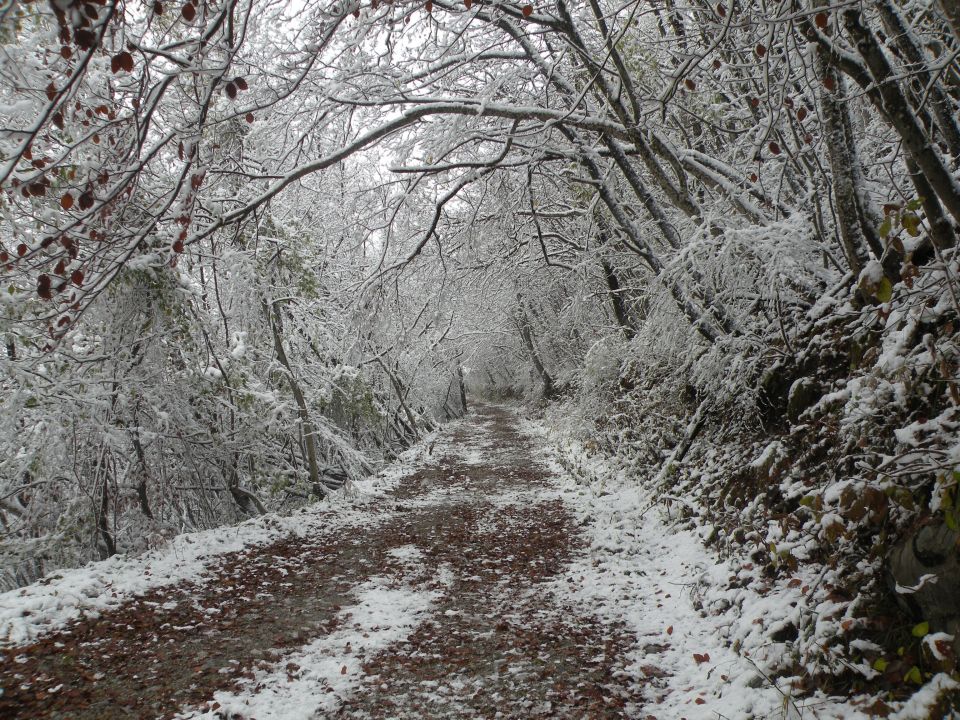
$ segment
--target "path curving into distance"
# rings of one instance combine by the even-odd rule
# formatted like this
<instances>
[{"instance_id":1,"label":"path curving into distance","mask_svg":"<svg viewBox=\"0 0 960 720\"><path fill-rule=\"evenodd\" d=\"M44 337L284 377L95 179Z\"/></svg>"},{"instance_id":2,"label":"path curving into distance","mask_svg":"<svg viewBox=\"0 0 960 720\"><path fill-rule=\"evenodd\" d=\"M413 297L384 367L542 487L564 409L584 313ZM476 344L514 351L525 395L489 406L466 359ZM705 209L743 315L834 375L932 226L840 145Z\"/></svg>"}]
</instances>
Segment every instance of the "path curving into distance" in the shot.
<instances>
[{"instance_id":1,"label":"path curving into distance","mask_svg":"<svg viewBox=\"0 0 960 720\"><path fill-rule=\"evenodd\" d=\"M642 686L628 669L627 655L637 640L621 625L605 623L557 588L570 562L583 553L580 534L557 489L558 480L540 460L544 450L508 407L481 405L438 437L430 454L387 495L345 526L293 536L219 557L204 577L153 590L93 617L79 619L24 646L0 650L0 716L13 719L202 718L296 719L321 718L642 718Z\"/></svg>"}]
</instances>

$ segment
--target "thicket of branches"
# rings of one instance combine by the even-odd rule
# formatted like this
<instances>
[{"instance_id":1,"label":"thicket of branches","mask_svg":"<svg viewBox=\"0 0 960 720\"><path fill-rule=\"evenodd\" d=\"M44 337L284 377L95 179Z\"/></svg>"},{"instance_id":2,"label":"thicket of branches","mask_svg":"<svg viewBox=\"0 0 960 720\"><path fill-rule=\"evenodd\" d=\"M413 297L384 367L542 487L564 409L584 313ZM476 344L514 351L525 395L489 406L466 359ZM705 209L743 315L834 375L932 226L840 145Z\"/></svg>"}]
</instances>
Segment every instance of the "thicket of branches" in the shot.
<instances>
[{"instance_id":1,"label":"thicket of branches","mask_svg":"<svg viewBox=\"0 0 960 720\"><path fill-rule=\"evenodd\" d=\"M942 513L941 498L955 496L957 455L948 430L957 401L955 243L960 214L960 15L948 0L677 2L443 0L285 3L256 0L109 3L104 0L57 0L5 5L0 32L1 331L3 335L0 488L4 584L27 581L50 567L146 546L160 535L303 501L369 469L438 419L461 413L463 386L571 397L591 420L614 425L642 405L635 387L658 388L681 416L706 398L766 432L781 431L850 374L875 377L847 389L874 424L883 411L876 385L888 382L889 398L926 397L895 414L869 459L873 482L911 477L932 504L900 519ZM922 413L940 418L942 433L917 442L931 451L910 455L892 431ZM837 366L819 373L832 333L845 348ZM820 389L800 398L803 377Z\"/></svg>"}]
</instances>

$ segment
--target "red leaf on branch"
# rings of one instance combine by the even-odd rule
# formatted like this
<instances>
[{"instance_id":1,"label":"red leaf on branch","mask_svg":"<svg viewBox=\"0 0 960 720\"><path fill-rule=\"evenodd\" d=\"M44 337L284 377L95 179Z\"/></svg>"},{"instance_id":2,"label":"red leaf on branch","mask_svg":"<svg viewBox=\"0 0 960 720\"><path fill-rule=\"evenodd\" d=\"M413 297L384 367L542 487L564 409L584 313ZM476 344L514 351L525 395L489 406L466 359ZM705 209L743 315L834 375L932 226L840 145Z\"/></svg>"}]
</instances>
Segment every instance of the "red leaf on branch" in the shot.
<instances>
[{"instance_id":1,"label":"red leaf on branch","mask_svg":"<svg viewBox=\"0 0 960 720\"><path fill-rule=\"evenodd\" d=\"M181 14L183 18L186 22L191 22L195 19L196 15L196 10L194 6L189 3L185 3L181 8Z\"/></svg>"},{"instance_id":2,"label":"red leaf on branch","mask_svg":"<svg viewBox=\"0 0 960 720\"><path fill-rule=\"evenodd\" d=\"M130 52L126 51L122 51L111 58L111 71L115 74L121 71L132 72L134 65L134 59Z\"/></svg>"},{"instance_id":3,"label":"red leaf on branch","mask_svg":"<svg viewBox=\"0 0 960 720\"><path fill-rule=\"evenodd\" d=\"M530 17L533 13L533 7L530 5L525 5L522 9L522 13L524 17Z\"/></svg>"},{"instance_id":4,"label":"red leaf on branch","mask_svg":"<svg viewBox=\"0 0 960 720\"><path fill-rule=\"evenodd\" d=\"M48 300L52 298L51 277L45 274L38 275L37 288L37 294L43 299Z\"/></svg>"},{"instance_id":5,"label":"red leaf on branch","mask_svg":"<svg viewBox=\"0 0 960 720\"><path fill-rule=\"evenodd\" d=\"M92 31L85 29L80 29L75 32L74 39L78 47L85 50L88 50L92 48L96 45L96 36Z\"/></svg>"},{"instance_id":6,"label":"red leaf on branch","mask_svg":"<svg viewBox=\"0 0 960 720\"><path fill-rule=\"evenodd\" d=\"M69 210L73 206L74 202L73 196L69 193L65 193L60 200L61 207L65 210Z\"/></svg>"}]
</instances>

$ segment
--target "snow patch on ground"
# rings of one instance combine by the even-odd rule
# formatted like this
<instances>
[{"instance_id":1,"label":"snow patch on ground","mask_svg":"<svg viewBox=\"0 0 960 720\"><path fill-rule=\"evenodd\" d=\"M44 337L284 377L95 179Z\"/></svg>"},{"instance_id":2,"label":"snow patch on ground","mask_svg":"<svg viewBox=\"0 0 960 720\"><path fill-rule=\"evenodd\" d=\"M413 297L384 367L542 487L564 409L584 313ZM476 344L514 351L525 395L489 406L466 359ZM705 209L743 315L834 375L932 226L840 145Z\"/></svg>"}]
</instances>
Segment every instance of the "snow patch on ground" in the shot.
<instances>
[{"instance_id":1,"label":"snow patch on ground","mask_svg":"<svg viewBox=\"0 0 960 720\"><path fill-rule=\"evenodd\" d=\"M359 687L364 673L362 667L364 661L386 647L407 637L420 623L431 609L438 594L404 586L394 587L395 582L387 577L376 577L359 586L356 592L357 603L341 611L339 618L344 627L328 635L318 638L298 651L288 654L271 668L261 672L242 689L236 692L217 692L208 710L177 715L178 720L213 720L224 717L255 718L259 720L304 720L336 711L345 699Z\"/></svg>"},{"instance_id":2,"label":"snow patch on ground","mask_svg":"<svg viewBox=\"0 0 960 720\"><path fill-rule=\"evenodd\" d=\"M931 711L941 693L960 686L958 682L945 673L939 673L915 693L904 705L900 710L889 716L890 720L926 720L931 717Z\"/></svg>"},{"instance_id":3,"label":"snow patch on ground","mask_svg":"<svg viewBox=\"0 0 960 720\"><path fill-rule=\"evenodd\" d=\"M489 451L483 448L474 446L462 445L456 448L457 458L459 462L466 465L481 466L489 465L490 460L489 455Z\"/></svg>"},{"instance_id":4,"label":"snow patch on ground","mask_svg":"<svg viewBox=\"0 0 960 720\"><path fill-rule=\"evenodd\" d=\"M785 680L775 687L763 668L790 649L786 643L770 643L771 626L792 622L798 604L800 589L789 588L763 596L749 589L728 589L740 569L719 558L702 543L711 528L685 529L670 523L679 511L678 503L650 496L637 478L618 470L597 455L589 455L578 445L567 444L553 449L544 460L563 481L562 492L585 537L588 548L554 584L555 591L611 622L622 621L640 640L632 654L630 671L646 681L646 694L658 720L678 720L692 717L837 719L858 720L869 717L846 700L821 696L794 699ZM591 482L579 483L560 462L561 454L589 472ZM546 439L548 432L527 422L529 433Z\"/></svg>"}]
</instances>

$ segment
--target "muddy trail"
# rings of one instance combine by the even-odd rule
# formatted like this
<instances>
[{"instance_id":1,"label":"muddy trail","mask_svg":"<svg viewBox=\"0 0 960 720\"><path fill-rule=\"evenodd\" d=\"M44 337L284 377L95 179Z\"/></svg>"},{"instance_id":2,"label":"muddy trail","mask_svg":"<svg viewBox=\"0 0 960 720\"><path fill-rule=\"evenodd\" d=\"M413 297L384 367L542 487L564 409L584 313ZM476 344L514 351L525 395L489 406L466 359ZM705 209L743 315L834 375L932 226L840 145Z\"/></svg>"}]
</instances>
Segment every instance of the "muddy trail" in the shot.
<instances>
[{"instance_id":1,"label":"muddy trail","mask_svg":"<svg viewBox=\"0 0 960 720\"><path fill-rule=\"evenodd\" d=\"M582 552L577 527L553 488L557 480L537 459L540 450L509 409L483 405L436 442L429 458L356 525L281 540L221 557L201 581L185 582L136 597L97 617L83 618L28 645L0 650L0 718L423 718L595 718L644 717L640 686L627 668L626 652L637 642L623 628L602 623L585 607L571 607L556 586L570 560ZM361 627L359 618L370 606L357 605L359 588L373 588L370 605L403 592L427 600L407 624L377 616ZM337 682L350 671L352 685Z\"/></svg>"}]
</instances>

